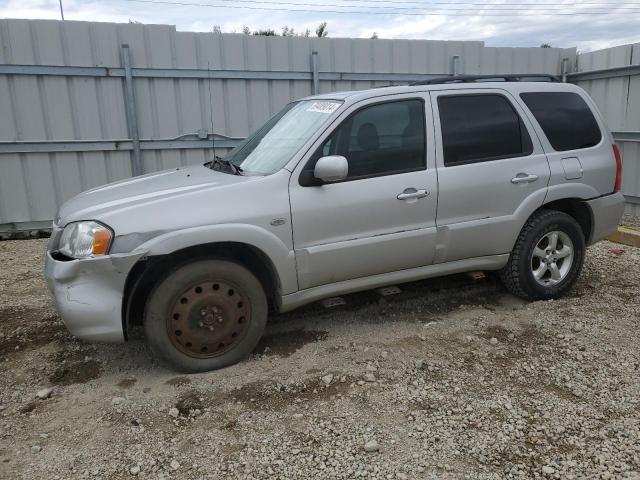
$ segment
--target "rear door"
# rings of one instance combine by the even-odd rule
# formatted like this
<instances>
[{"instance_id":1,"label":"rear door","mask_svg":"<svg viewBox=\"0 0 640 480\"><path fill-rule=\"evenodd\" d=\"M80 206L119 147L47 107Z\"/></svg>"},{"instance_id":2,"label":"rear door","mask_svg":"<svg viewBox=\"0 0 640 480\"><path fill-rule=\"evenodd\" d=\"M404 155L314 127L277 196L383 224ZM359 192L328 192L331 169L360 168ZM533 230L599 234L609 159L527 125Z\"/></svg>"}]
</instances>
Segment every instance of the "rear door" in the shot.
<instances>
[{"instance_id":1,"label":"rear door","mask_svg":"<svg viewBox=\"0 0 640 480\"><path fill-rule=\"evenodd\" d=\"M529 119L507 91L499 89L470 88L438 91L433 91L431 95L434 112L437 144L436 153L439 189L437 220L438 237L434 264L474 257L509 253L516 237L529 215L543 203L550 175L549 164Z\"/></svg>"}]
</instances>

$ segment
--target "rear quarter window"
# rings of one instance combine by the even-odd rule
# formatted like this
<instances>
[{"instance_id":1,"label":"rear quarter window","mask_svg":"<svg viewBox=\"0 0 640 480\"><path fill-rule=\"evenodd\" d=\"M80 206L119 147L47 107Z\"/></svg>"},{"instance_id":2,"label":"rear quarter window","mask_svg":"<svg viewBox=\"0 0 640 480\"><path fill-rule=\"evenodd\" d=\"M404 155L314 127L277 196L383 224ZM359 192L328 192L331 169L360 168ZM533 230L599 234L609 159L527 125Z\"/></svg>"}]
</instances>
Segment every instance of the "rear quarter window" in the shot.
<instances>
[{"instance_id":1,"label":"rear quarter window","mask_svg":"<svg viewBox=\"0 0 640 480\"><path fill-rule=\"evenodd\" d=\"M532 92L530 93L521 93L520 97L533 114L553 148L557 151L564 151L588 148L597 145L603 136L591 110L582 97L576 93L568 92Z\"/></svg>"}]
</instances>

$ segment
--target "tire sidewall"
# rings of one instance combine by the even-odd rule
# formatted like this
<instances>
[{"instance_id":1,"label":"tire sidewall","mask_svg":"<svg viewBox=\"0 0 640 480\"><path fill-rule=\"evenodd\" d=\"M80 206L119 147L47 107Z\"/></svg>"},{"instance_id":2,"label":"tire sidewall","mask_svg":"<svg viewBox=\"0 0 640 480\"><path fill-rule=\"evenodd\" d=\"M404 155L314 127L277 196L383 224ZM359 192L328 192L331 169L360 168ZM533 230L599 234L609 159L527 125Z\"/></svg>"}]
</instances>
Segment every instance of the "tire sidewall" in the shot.
<instances>
[{"instance_id":1,"label":"tire sidewall","mask_svg":"<svg viewBox=\"0 0 640 480\"><path fill-rule=\"evenodd\" d=\"M201 259L179 266L161 280L149 295L145 309L144 322L145 334L154 354L173 368L186 373L204 372L221 368L241 361L255 348L265 329L268 315L268 306L265 294L260 281L248 270L239 264L225 260ZM249 327L243 337L230 350L212 358L200 358L192 357L181 352L173 345L168 335L166 326L167 318L175 300L185 289L201 281L224 280L239 287L243 292L251 305L251 317Z\"/></svg>"},{"instance_id":2,"label":"tire sidewall","mask_svg":"<svg viewBox=\"0 0 640 480\"><path fill-rule=\"evenodd\" d=\"M522 280L522 285L527 294L533 299L547 299L556 298L573 286L582 269L586 249L584 235L580 226L573 218L563 212L555 212L554 214L546 217L532 230L525 240L522 250L521 262L518 269ZM531 260L534 248L545 235L553 231L561 231L567 234L573 243L574 256L570 271L562 281L554 285L546 286L539 284L535 279L531 270Z\"/></svg>"}]
</instances>

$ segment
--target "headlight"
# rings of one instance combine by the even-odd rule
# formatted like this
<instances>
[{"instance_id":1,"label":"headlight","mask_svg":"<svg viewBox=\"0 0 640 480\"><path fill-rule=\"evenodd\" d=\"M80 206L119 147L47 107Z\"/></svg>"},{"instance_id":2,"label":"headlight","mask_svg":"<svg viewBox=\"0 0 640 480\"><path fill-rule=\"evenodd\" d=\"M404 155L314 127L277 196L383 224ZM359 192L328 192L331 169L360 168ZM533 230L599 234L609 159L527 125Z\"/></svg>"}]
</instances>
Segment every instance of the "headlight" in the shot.
<instances>
[{"instance_id":1,"label":"headlight","mask_svg":"<svg viewBox=\"0 0 640 480\"><path fill-rule=\"evenodd\" d=\"M59 252L69 257L78 259L108 254L113 235L112 231L107 227L95 221L83 221L71 223L66 225L61 236L59 247Z\"/></svg>"}]
</instances>

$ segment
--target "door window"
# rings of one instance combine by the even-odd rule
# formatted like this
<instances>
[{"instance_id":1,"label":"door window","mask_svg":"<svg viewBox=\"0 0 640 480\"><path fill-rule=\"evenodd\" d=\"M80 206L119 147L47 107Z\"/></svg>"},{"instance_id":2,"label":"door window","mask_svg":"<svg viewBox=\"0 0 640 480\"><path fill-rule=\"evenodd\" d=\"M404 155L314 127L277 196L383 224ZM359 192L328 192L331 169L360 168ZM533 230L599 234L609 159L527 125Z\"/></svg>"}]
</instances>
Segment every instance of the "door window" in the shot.
<instances>
[{"instance_id":1,"label":"door window","mask_svg":"<svg viewBox=\"0 0 640 480\"><path fill-rule=\"evenodd\" d=\"M438 104L442 134L444 159L444 165L448 166L526 156L532 154L533 148L530 136L520 117L508 99L500 94L468 94L466 95L450 95L438 97Z\"/></svg>"},{"instance_id":2,"label":"door window","mask_svg":"<svg viewBox=\"0 0 640 480\"><path fill-rule=\"evenodd\" d=\"M426 168L424 109L422 100L413 99L399 101L387 102L362 108L353 114L340 125L323 144L304 170L313 170L318 157L329 155L341 155L347 159L349 166L348 180L392 174L422 169Z\"/></svg>"},{"instance_id":3,"label":"door window","mask_svg":"<svg viewBox=\"0 0 640 480\"><path fill-rule=\"evenodd\" d=\"M532 92L519 95L531 111L543 130L553 148L557 151L563 151L587 148L597 145L602 137L599 127L590 109L586 103L578 94L570 92Z\"/></svg>"}]
</instances>

